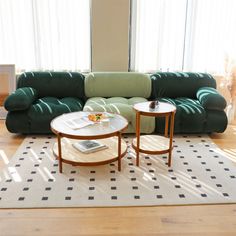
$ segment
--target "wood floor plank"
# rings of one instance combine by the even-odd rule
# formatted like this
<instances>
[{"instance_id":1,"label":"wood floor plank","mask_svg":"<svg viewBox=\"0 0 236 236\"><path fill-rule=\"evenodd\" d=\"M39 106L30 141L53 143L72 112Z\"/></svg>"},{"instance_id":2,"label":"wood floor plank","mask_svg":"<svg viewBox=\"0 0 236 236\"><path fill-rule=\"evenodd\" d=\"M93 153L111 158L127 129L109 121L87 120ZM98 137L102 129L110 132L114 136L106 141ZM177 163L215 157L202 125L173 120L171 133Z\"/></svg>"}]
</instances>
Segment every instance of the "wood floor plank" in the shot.
<instances>
[{"instance_id":1,"label":"wood floor plank","mask_svg":"<svg viewBox=\"0 0 236 236\"><path fill-rule=\"evenodd\" d=\"M0 209L0 236L16 236L20 235L24 236L45 235L51 236L88 235L100 236L102 235L143 236L163 235L164 236L183 236L187 235L197 236L201 235L208 236L236 236L236 204L224 204L220 205L204 205L182 206L135 207L97 208L71 208L49 209ZM0 121L0 169L6 161L10 159L24 138L24 135L18 135L10 134L6 129L4 121ZM232 157L235 153L235 161L236 159L236 123L229 126L225 133L221 134L212 134L211 137L216 144L225 151L231 151Z\"/></svg>"}]
</instances>

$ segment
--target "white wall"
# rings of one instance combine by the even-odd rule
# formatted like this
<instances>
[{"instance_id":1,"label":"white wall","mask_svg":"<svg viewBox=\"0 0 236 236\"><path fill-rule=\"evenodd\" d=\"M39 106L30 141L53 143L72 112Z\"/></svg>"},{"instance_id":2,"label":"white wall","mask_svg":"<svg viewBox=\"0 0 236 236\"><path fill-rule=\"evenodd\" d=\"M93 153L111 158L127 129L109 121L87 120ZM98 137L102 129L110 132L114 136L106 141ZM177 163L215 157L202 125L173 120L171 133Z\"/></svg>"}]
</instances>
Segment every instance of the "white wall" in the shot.
<instances>
[{"instance_id":1,"label":"white wall","mask_svg":"<svg viewBox=\"0 0 236 236\"><path fill-rule=\"evenodd\" d=\"M92 30L92 71L128 71L129 53L129 18L130 0L93 0L91 5L92 9L92 20L91 24Z\"/></svg>"}]
</instances>

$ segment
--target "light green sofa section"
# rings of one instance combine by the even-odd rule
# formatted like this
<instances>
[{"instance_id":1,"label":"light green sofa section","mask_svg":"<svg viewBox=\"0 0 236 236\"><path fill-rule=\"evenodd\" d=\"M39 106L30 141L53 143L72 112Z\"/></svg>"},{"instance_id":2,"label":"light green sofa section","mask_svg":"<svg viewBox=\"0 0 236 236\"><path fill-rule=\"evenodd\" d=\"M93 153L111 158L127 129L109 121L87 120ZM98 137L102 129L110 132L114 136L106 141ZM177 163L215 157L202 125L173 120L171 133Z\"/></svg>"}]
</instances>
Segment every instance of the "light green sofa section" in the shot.
<instances>
[{"instance_id":1,"label":"light green sofa section","mask_svg":"<svg viewBox=\"0 0 236 236\"><path fill-rule=\"evenodd\" d=\"M89 98L86 103L84 109L86 111L103 111L120 114L123 116L128 120L129 124L128 129L127 127L126 133L134 133L135 131L135 123L136 115L133 109L133 105L136 103L141 102L145 102L146 100L145 98L137 97L135 97L128 99L120 97L114 97L106 99L102 97L92 97L94 98ZM155 121L153 118L147 117L142 117L141 122L142 132L147 133L153 132L155 127L154 125Z\"/></svg>"},{"instance_id":2,"label":"light green sofa section","mask_svg":"<svg viewBox=\"0 0 236 236\"><path fill-rule=\"evenodd\" d=\"M85 79L85 94L88 99L85 104L83 111L105 111L119 114L123 116L128 120L129 124L127 129L124 133L135 133L136 119L136 114L133 108L133 105L140 102L145 102L150 97L151 91L151 80L149 76L145 74L140 73L124 72L95 72L89 74ZM152 133L155 128L155 118L151 117L147 117L141 116L141 133Z\"/></svg>"},{"instance_id":3,"label":"light green sofa section","mask_svg":"<svg viewBox=\"0 0 236 236\"><path fill-rule=\"evenodd\" d=\"M151 81L150 77L146 74L131 72L95 72L93 73L89 73L85 80L85 93L87 97L130 97L128 98L135 97L140 97L149 98L151 93Z\"/></svg>"}]
</instances>

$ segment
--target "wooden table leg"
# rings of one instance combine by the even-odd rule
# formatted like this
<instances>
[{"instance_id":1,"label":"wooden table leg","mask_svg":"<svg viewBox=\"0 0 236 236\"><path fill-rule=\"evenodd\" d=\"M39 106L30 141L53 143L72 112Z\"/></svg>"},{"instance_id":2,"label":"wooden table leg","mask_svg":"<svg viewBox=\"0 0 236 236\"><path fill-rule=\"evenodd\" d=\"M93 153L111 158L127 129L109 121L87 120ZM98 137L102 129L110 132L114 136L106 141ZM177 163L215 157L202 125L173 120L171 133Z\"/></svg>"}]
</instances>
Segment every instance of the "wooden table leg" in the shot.
<instances>
[{"instance_id":1,"label":"wooden table leg","mask_svg":"<svg viewBox=\"0 0 236 236\"><path fill-rule=\"evenodd\" d=\"M121 171L121 134L122 133L118 132L118 171Z\"/></svg>"},{"instance_id":2,"label":"wooden table leg","mask_svg":"<svg viewBox=\"0 0 236 236\"><path fill-rule=\"evenodd\" d=\"M59 172L62 173L62 158L61 143L61 138L60 134L57 135L58 149L58 154L59 168Z\"/></svg>"},{"instance_id":3,"label":"wooden table leg","mask_svg":"<svg viewBox=\"0 0 236 236\"><path fill-rule=\"evenodd\" d=\"M136 166L139 166L139 156L140 140L140 114L137 110L136 115L136 139L137 143L136 150Z\"/></svg>"},{"instance_id":4,"label":"wooden table leg","mask_svg":"<svg viewBox=\"0 0 236 236\"><path fill-rule=\"evenodd\" d=\"M172 166L171 165L171 161L172 151L173 148L172 145L173 141L174 125L175 112L172 112L171 115L170 129L170 133L169 148L169 154L168 163L168 167Z\"/></svg>"},{"instance_id":5,"label":"wooden table leg","mask_svg":"<svg viewBox=\"0 0 236 236\"><path fill-rule=\"evenodd\" d=\"M164 133L165 137L168 137L169 123L169 115L166 115L165 118L165 135Z\"/></svg>"}]
</instances>

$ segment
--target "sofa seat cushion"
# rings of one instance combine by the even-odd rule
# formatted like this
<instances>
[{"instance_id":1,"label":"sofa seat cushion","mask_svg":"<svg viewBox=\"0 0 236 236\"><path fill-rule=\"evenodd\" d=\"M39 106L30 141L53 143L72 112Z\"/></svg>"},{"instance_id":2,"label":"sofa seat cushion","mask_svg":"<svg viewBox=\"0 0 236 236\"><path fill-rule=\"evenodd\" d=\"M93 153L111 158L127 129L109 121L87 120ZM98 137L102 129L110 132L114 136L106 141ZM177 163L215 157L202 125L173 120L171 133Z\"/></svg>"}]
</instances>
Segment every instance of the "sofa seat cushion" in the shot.
<instances>
[{"instance_id":1,"label":"sofa seat cushion","mask_svg":"<svg viewBox=\"0 0 236 236\"><path fill-rule=\"evenodd\" d=\"M51 120L60 115L66 113L78 111L82 111L83 103L80 99L71 97L64 98L60 99L53 97L45 97L37 100L35 102L30 108L27 113L30 125L30 130L32 130L36 133L39 133L47 131L50 132L50 124Z\"/></svg>"},{"instance_id":2,"label":"sofa seat cushion","mask_svg":"<svg viewBox=\"0 0 236 236\"><path fill-rule=\"evenodd\" d=\"M205 110L198 100L187 98L178 98L174 99L168 98L162 98L158 101L166 102L170 103L176 106L177 110L176 109L175 122L175 130L173 130L177 133L182 132L190 133L194 132L198 133L203 131L206 121L206 112ZM162 132L164 131L160 129L159 121L160 120L156 119L156 128L158 132ZM160 122L164 122L164 119L161 121ZM163 125L163 124L161 126L165 127Z\"/></svg>"},{"instance_id":3,"label":"sofa seat cushion","mask_svg":"<svg viewBox=\"0 0 236 236\"><path fill-rule=\"evenodd\" d=\"M133 105L140 102L144 102L148 100L147 99L140 97L135 97L127 99L128 98L120 97L113 97L109 98L99 97L94 97L89 99L88 99L83 109L85 111L97 111L99 112L104 111L119 114L126 118L128 120L129 124L128 128L126 129L125 133L135 133L136 118L136 114L133 108ZM154 131L155 127L155 118L151 117L146 117L142 116L141 119L141 132L144 133L151 133Z\"/></svg>"},{"instance_id":4,"label":"sofa seat cushion","mask_svg":"<svg viewBox=\"0 0 236 236\"><path fill-rule=\"evenodd\" d=\"M53 97L46 97L39 99L32 105L28 114L34 116L41 116L39 115L48 116L55 116L60 115L64 113L66 113L83 110L82 109L83 104L80 99L76 98L69 97L60 99Z\"/></svg>"}]
</instances>

